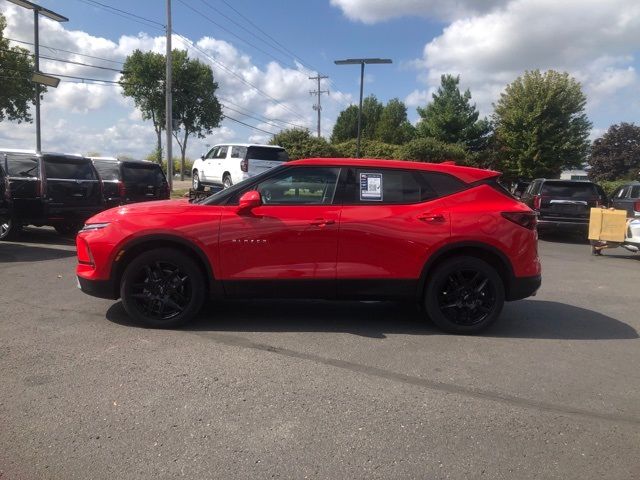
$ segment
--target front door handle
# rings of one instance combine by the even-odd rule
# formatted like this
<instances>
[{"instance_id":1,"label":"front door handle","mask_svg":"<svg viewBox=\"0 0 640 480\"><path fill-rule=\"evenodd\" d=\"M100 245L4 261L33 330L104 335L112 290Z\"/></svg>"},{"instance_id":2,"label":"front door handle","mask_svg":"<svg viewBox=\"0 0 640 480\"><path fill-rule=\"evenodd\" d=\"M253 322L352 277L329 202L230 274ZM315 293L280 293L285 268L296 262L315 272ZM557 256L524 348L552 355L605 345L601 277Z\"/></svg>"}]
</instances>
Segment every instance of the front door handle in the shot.
<instances>
[{"instance_id":1,"label":"front door handle","mask_svg":"<svg viewBox=\"0 0 640 480\"><path fill-rule=\"evenodd\" d=\"M335 224L335 220L319 218L310 222L310 225L323 227L327 225L331 225Z\"/></svg>"},{"instance_id":2,"label":"front door handle","mask_svg":"<svg viewBox=\"0 0 640 480\"><path fill-rule=\"evenodd\" d=\"M445 219L444 215L440 214L423 213L423 214L418 215L417 219L424 222L429 223L441 223L445 221Z\"/></svg>"}]
</instances>

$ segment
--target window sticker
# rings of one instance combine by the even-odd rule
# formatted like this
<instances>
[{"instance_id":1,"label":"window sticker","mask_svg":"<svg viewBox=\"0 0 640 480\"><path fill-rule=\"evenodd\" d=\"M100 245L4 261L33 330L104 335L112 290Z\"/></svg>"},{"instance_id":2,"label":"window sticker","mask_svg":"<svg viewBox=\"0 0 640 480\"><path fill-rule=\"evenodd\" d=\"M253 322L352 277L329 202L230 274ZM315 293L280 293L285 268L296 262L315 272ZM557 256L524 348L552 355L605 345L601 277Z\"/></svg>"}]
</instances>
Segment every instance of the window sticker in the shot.
<instances>
[{"instance_id":1,"label":"window sticker","mask_svg":"<svg viewBox=\"0 0 640 480\"><path fill-rule=\"evenodd\" d=\"M382 201L382 173L360 173L360 200L373 201Z\"/></svg>"}]
</instances>

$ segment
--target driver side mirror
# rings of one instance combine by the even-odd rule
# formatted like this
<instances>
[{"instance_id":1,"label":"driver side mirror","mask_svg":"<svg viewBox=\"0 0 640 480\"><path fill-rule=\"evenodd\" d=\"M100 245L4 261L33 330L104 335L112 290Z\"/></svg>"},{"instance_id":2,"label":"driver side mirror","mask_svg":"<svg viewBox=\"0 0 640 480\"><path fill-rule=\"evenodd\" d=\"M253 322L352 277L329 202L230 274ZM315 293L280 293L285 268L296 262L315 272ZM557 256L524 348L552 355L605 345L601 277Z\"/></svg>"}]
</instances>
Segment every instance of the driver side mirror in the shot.
<instances>
[{"instance_id":1,"label":"driver side mirror","mask_svg":"<svg viewBox=\"0 0 640 480\"><path fill-rule=\"evenodd\" d=\"M262 205L262 201L261 196L259 192L255 190L252 190L245 193L240 197L239 202L239 211L247 211Z\"/></svg>"}]
</instances>

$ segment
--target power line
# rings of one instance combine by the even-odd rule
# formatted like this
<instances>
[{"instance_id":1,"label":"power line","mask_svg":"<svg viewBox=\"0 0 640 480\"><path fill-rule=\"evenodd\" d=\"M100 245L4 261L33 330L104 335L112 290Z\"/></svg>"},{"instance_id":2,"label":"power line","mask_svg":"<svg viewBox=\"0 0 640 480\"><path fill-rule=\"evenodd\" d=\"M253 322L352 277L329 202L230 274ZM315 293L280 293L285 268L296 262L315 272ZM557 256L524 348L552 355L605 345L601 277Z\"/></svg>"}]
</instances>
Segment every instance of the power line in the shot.
<instances>
[{"instance_id":1,"label":"power line","mask_svg":"<svg viewBox=\"0 0 640 480\"><path fill-rule=\"evenodd\" d=\"M121 70L108 67L99 66L95 65L63 59L62 59L41 55L38 58L54 61L71 64L88 67L112 71L122 73ZM0 49L0 51L12 53L26 56L35 57L35 55L29 52L21 52L13 50L5 49Z\"/></svg>"},{"instance_id":2,"label":"power line","mask_svg":"<svg viewBox=\"0 0 640 480\"><path fill-rule=\"evenodd\" d=\"M228 99L218 96L217 98L221 101L227 103L247 112L262 118L255 118L258 120L265 122L271 121L280 123L292 126L298 128L302 129L306 129L307 127L280 119L271 118L261 115L258 113L250 110L235 103ZM247 114L240 112L244 115Z\"/></svg>"},{"instance_id":3,"label":"power line","mask_svg":"<svg viewBox=\"0 0 640 480\"><path fill-rule=\"evenodd\" d=\"M208 16L188 4L183 0L177 0L182 4L191 10L196 14L201 17L205 19L214 25L223 30L234 37L250 46L256 50L270 57L279 62L284 64L288 63L264 50L252 43L244 39L222 25L216 22Z\"/></svg>"},{"instance_id":4,"label":"power line","mask_svg":"<svg viewBox=\"0 0 640 480\"><path fill-rule=\"evenodd\" d=\"M52 51L57 52L62 52L71 54L103 61L122 65L125 63L121 61L107 59L102 57L94 56L77 52L62 49L41 44L39 46L42 48L46 48ZM35 45L31 42L20 40L15 39L6 37L7 40L14 42L28 45L32 46Z\"/></svg>"},{"instance_id":5,"label":"power line","mask_svg":"<svg viewBox=\"0 0 640 480\"><path fill-rule=\"evenodd\" d=\"M94 0L76 0L88 5L98 7L113 14L144 25L154 28L164 30L165 25L159 22L115 7L110 6Z\"/></svg>"},{"instance_id":6,"label":"power line","mask_svg":"<svg viewBox=\"0 0 640 480\"><path fill-rule=\"evenodd\" d=\"M263 96L269 99L278 105L282 106L286 110L303 120L305 120L303 116L289 107L262 90L258 87L224 64L214 58L205 51L179 33L175 31L174 32L182 41L187 48L193 48L201 53L212 62L219 66L229 73L231 74Z\"/></svg>"},{"instance_id":7,"label":"power line","mask_svg":"<svg viewBox=\"0 0 640 480\"><path fill-rule=\"evenodd\" d=\"M225 115L224 118L231 120L235 122L243 125L247 127L273 136L275 133L264 130L258 127L256 127L241 121L229 116Z\"/></svg>"}]
</instances>

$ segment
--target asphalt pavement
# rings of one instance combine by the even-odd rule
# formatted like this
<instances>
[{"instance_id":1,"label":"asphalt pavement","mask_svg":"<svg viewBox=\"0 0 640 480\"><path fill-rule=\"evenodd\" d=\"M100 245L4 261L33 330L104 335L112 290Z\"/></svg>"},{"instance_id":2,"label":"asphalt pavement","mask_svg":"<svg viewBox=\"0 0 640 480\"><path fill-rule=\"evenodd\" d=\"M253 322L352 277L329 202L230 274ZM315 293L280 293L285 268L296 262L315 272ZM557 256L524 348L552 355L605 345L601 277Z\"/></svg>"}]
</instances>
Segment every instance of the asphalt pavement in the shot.
<instances>
[{"instance_id":1,"label":"asphalt pavement","mask_svg":"<svg viewBox=\"0 0 640 480\"><path fill-rule=\"evenodd\" d=\"M537 297L507 304L499 322L479 337L443 335L412 306L394 303L257 301L212 303L194 324L182 330L149 330L130 323L120 303L86 296L76 288L74 246L49 228L29 228L19 242L0 242L0 479L286 478L555 479L640 479L640 258L619 249L607 251L603 257L591 257L588 243L556 237L539 243L543 262L543 285Z\"/></svg>"}]
</instances>

